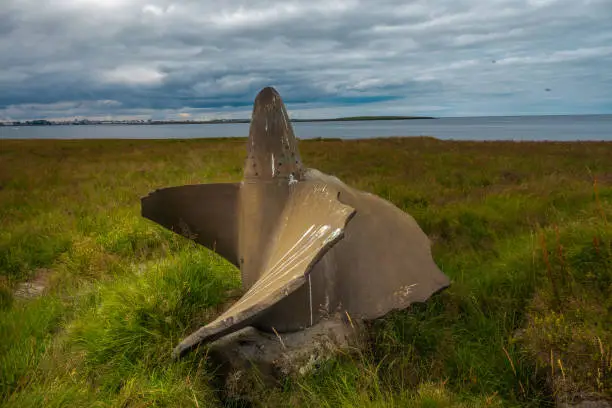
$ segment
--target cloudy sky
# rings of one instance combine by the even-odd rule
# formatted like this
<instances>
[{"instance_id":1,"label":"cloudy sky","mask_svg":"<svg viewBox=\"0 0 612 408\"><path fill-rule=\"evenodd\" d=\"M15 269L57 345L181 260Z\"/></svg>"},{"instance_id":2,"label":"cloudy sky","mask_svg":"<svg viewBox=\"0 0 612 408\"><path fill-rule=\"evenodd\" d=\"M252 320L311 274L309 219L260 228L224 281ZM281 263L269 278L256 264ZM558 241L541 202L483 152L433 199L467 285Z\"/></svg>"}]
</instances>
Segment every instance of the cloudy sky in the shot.
<instances>
[{"instance_id":1,"label":"cloudy sky","mask_svg":"<svg viewBox=\"0 0 612 408\"><path fill-rule=\"evenodd\" d=\"M277 2L260 0L245 1L171 0L0 0L0 120L38 118L196 118L249 117L254 96L263 86L272 85L279 90L293 117L331 117L363 114L457 116L596 113L612 113L612 0L410 0L306 0Z\"/></svg>"}]
</instances>

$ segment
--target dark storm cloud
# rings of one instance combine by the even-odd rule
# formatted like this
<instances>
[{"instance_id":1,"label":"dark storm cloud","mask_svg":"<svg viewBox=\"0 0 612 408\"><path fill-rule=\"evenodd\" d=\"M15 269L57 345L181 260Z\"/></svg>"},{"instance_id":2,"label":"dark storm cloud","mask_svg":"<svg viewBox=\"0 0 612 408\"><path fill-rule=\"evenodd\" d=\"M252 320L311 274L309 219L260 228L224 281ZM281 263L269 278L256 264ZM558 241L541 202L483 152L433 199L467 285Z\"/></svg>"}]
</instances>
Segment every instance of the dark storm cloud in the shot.
<instances>
[{"instance_id":1,"label":"dark storm cloud","mask_svg":"<svg viewBox=\"0 0 612 408\"><path fill-rule=\"evenodd\" d=\"M18 119L35 117L112 116L171 117L181 114L194 117L227 116L247 116L255 94L262 86L276 85L295 116L333 116L347 114L415 114L452 115L555 113L600 113L612 111L612 29L612 3L608 0L577 1L561 0L358 1L354 0L273 2L128 0L61 0L57 1L5 0L0 16L0 119Z\"/></svg>"}]
</instances>

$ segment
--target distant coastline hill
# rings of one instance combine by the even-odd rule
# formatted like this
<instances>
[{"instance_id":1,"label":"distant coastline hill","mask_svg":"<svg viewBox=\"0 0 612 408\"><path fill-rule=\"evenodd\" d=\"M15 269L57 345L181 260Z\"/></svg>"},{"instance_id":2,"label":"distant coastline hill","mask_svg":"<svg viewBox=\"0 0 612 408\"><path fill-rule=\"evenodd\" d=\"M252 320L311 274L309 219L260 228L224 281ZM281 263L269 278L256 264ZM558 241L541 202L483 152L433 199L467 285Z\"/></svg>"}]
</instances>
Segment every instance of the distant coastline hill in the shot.
<instances>
[{"instance_id":1,"label":"distant coastline hill","mask_svg":"<svg viewBox=\"0 0 612 408\"><path fill-rule=\"evenodd\" d=\"M156 125L179 124L213 124L236 123L250 123L250 119L220 119L200 121L198 120L182 120L178 121L174 120L92 120L82 119L84 120L64 121L42 120L18 121L0 122L0 125L19 126L43 126L66 125ZM354 116L350 117L329 118L315 119L291 119L292 122L322 122L365 121L402 120L429 119L437 119L433 117L423 116Z\"/></svg>"},{"instance_id":2,"label":"distant coastline hill","mask_svg":"<svg viewBox=\"0 0 612 408\"><path fill-rule=\"evenodd\" d=\"M325 119L292 119L291 122L317 122L340 121L362 121L385 120L403 120L426 119L435 119L434 117L422 116L355 116L351 117L344 117Z\"/></svg>"}]
</instances>

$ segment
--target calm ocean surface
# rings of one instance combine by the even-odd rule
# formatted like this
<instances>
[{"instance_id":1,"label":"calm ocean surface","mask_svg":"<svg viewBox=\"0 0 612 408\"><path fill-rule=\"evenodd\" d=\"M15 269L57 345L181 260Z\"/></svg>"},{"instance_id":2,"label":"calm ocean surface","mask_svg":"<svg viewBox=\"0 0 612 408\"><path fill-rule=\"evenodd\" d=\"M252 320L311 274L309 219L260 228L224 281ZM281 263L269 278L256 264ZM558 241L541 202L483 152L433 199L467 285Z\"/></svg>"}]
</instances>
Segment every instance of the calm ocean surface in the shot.
<instances>
[{"instance_id":1,"label":"calm ocean surface","mask_svg":"<svg viewBox=\"0 0 612 408\"><path fill-rule=\"evenodd\" d=\"M574 116L476 117L389 121L334 122L294 123L295 134L300 138L328 137L350 139L397 136L431 136L441 139L468 140L551 140L558 141L597 140L612 141L612 115L578 115ZM194 138L247 136L249 124L195 124L193 125L148 125L52 126L26 127L0 126L0 139L147 139Z\"/></svg>"}]
</instances>

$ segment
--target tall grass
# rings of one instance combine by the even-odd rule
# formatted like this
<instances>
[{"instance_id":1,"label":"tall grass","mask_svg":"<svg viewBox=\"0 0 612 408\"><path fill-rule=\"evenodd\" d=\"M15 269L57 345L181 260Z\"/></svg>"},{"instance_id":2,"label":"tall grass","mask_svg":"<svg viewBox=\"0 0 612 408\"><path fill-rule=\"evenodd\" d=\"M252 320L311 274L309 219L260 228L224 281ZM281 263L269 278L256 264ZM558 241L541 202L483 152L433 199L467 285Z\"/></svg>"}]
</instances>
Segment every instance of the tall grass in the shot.
<instances>
[{"instance_id":1,"label":"tall grass","mask_svg":"<svg viewBox=\"0 0 612 408\"><path fill-rule=\"evenodd\" d=\"M444 142L429 138L350 141L324 140L300 142L304 162L359 188L378 194L413 215L432 240L435 261L452 280L452 286L427 302L368 324L369 348L325 363L315 374L271 387L255 384L246 399L256 406L420 406L429 407L544 406L580 394L612 398L612 231L610 227L612 204L612 143L582 143ZM245 401L220 399L214 373L204 349L179 362L170 361L170 351L179 339L220 312L234 297L239 284L238 271L214 254L139 217L139 198L155 188L188 183L238 181L241 176L245 140L221 139L179 141L3 141L0 151L0 401L7 406L201 406L240 405ZM19 283L45 275L48 288L39 299L21 299L12 295Z\"/></svg>"},{"instance_id":2,"label":"tall grass","mask_svg":"<svg viewBox=\"0 0 612 408\"><path fill-rule=\"evenodd\" d=\"M210 376L204 369L204 361L193 356L185 361L173 364L168 352L180 338L214 315L227 293L238 285L237 276L227 263L205 250L186 246L160 261L126 267L121 276L80 286L72 298L50 294L32 303L21 303L3 315L1 330L4 339L2 359L3 377L2 392L10 406L62 405L67 397L64 393L73 396L79 404L89 404L101 397L108 403L122 405L131 401L145 405L191 404L195 401L206 401L214 397L207 385ZM32 340L22 344L30 336Z\"/></svg>"}]
</instances>

